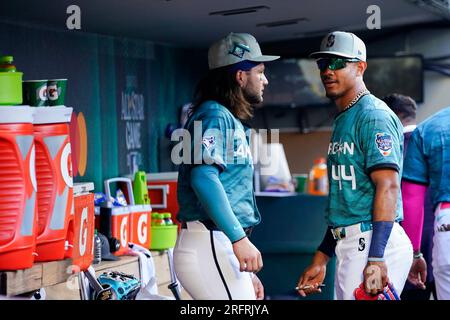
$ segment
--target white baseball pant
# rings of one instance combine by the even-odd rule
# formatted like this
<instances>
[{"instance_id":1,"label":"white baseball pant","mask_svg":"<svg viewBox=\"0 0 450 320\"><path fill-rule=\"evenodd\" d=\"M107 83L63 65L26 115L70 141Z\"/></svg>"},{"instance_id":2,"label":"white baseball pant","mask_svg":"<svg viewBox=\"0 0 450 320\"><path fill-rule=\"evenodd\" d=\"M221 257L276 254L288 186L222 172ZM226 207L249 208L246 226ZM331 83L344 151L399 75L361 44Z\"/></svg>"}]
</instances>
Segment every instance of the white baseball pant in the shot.
<instances>
[{"instance_id":1,"label":"white baseball pant","mask_svg":"<svg viewBox=\"0 0 450 320\"><path fill-rule=\"evenodd\" d=\"M444 207L442 203L440 203L435 211L434 233L433 240L432 260L433 274L435 280L437 299L440 300L450 300L450 230L445 229L445 225L450 225L450 207L442 208Z\"/></svg>"},{"instance_id":2,"label":"white baseball pant","mask_svg":"<svg viewBox=\"0 0 450 320\"><path fill-rule=\"evenodd\" d=\"M345 238L337 241L336 249L335 290L335 296L337 300L354 300L354 290L363 282L363 271L367 264L368 255L372 236L372 230L361 232L360 224L357 224L345 227ZM393 285L398 295L400 296L407 278L412 263L413 253L412 245L408 237L403 229L398 223L394 223L385 251L384 255L388 273L388 279Z\"/></svg>"},{"instance_id":3,"label":"white baseball pant","mask_svg":"<svg viewBox=\"0 0 450 320\"><path fill-rule=\"evenodd\" d=\"M187 229L181 229L174 250L174 266L177 277L183 287L191 296L194 300L257 300L252 282L251 273L239 271L239 263L233 251L231 242L222 231L210 231L199 221L192 222L187 222Z\"/></svg>"}]
</instances>

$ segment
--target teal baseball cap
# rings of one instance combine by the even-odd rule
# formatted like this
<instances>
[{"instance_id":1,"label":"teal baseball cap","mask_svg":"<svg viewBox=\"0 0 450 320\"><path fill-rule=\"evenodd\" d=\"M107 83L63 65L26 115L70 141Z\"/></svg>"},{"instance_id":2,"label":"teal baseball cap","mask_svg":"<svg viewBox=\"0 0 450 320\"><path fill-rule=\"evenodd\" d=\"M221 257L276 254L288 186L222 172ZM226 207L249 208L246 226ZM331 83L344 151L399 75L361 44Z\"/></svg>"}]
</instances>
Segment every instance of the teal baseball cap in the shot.
<instances>
[{"instance_id":1,"label":"teal baseball cap","mask_svg":"<svg viewBox=\"0 0 450 320\"><path fill-rule=\"evenodd\" d=\"M254 62L263 62L272 61L280 58L280 56L266 55L262 54L260 46L253 35L246 33L234 33L232 32L225 37L212 44L208 52L208 62L210 70L238 63L246 60Z\"/></svg>"}]
</instances>

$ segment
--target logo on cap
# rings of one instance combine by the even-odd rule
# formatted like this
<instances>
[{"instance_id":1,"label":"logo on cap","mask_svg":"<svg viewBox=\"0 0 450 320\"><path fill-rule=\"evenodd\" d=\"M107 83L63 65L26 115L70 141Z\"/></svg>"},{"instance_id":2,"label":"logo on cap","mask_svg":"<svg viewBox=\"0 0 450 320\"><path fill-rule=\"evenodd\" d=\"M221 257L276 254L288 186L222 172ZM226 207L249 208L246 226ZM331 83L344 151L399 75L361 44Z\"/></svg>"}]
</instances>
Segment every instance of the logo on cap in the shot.
<instances>
[{"instance_id":1,"label":"logo on cap","mask_svg":"<svg viewBox=\"0 0 450 320\"><path fill-rule=\"evenodd\" d=\"M234 43L234 45L232 49L228 52L231 54L242 59L246 51L249 52L250 52L250 50L249 46L237 43Z\"/></svg>"},{"instance_id":2,"label":"logo on cap","mask_svg":"<svg viewBox=\"0 0 450 320\"><path fill-rule=\"evenodd\" d=\"M330 34L328 37L326 47L332 47L334 45L335 41L335 36L334 34Z\"/></svg>"}]
</instances>

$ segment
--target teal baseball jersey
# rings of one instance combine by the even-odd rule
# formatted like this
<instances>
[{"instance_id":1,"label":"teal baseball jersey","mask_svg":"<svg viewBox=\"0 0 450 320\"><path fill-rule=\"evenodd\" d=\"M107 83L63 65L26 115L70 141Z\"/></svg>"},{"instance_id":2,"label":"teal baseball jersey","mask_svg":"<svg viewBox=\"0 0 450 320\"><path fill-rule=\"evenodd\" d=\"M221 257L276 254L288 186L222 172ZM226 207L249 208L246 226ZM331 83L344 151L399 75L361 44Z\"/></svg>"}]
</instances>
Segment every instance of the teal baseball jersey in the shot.
<instances>
[{"instance_id":1,"label":"teal baseball jersey","mask_svg":"<svg viewBox=\"0 0 450 320\"><path fill-rule=\"evenodd\" d=\"M447 107L419 124L411 136L404 162L404 167L403 178L412 182L422 184L429 185L432 203L434 208L441 202L450 202L450 107Z\"/></svg>"},{"instance_id":2,"label":"teal baseball jersey","mask_svg":"<svg viewBox=\"0 0 450 320\"><path fill-rule=\"evenodd\" d=\"M332 135L328 150L328 156L327 165L329 181L329 195L326 216L327 223L331 226L336 227L346 226L365 221L372 221L372 212L375 194L375 187L369 175L372 171L382 168L391 168L399 172L399 186L402 169L403 139L403 126L398 118L384 102L372 95L364 95L355 105L337 115L334 122ZM401 221L403 217L401 194L400 189L397 200L396 221Z\"/></svg>"},{"instance_id":3,"label":"teal baseball jersey","mask_svg":"<svg viewBox=\"0 0 450 320\"><path fill-rule=\"evenodd\" d=\"M220 168L219 179L223 186L232 209L242 227L246 228L258 224L262 218L256 206L253 184L253 178L254 170L249 141L250 130L243 125L228 109L214 101L206 101L198 108L185 125L191 136L190 157L191 162L181 164L179 168L178 189L178 199L180 210L177 216L178 220L183 221L206 220L210 219L198 200L190 184L190 172L195 165L204 164L215 165Z\"/></svg>"}]
</instances>

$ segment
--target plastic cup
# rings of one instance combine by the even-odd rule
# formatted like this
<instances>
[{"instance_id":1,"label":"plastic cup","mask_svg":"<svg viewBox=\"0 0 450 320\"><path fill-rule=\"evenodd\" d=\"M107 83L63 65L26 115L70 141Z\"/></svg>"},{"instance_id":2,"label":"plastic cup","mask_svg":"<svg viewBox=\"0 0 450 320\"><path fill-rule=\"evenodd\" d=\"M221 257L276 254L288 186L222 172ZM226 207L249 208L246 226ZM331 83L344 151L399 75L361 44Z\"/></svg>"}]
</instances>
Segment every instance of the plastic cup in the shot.
<instances>
[{"instance_id":1,"label":"plastic cup","mask_svg":"<svg viewBox=\"0 0 450 320\"><path fill-rule=\"evenodd\" d=\"M296 185L296 192L299 193L305 193L307 188L307 184L308 176L307 174L294 174L293 177L295 179Z\"/></svg>"},{"instance_id":2,"label":"plastic cup","mask_svg":"<svg viewBox=\"0 0 450 320\"><path fill-rule=\"evenodd\" d=\"M47 80L25 80L22 82L23 88L23 104L31 106L48 106L47 87Z\"/></svg>"},{"instance_id":3,"label":"plastic cup","mask_svg":"<svg viewBox=\"0 0 450 320\"><path fill-rule=\"evenodd\" d=\"M66 90L67 84L67 79L51 79L47 81L48 99L48 105L51 106L60 106L64 105L65 101Z\"/></svg>"}]
</instances>

